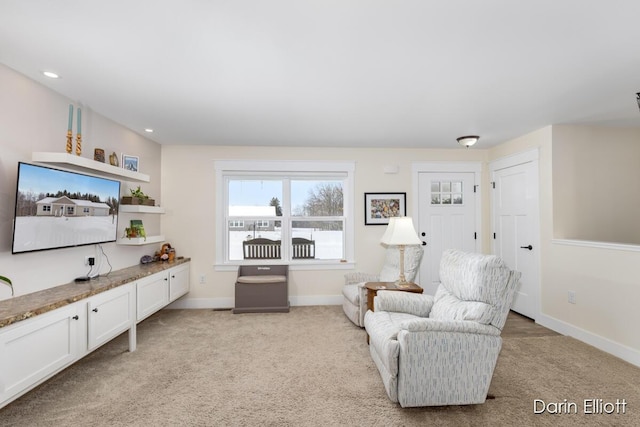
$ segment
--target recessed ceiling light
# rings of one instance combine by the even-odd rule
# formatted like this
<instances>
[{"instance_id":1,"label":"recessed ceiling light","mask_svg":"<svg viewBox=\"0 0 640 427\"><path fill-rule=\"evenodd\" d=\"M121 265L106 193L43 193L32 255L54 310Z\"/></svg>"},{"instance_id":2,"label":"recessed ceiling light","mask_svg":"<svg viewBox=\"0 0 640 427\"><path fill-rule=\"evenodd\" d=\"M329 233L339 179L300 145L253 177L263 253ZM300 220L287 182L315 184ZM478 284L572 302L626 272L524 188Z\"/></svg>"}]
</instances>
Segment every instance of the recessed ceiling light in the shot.
<instances>
[{"instance_id":1,"label":"recessed ceiling light","mask_svg":"<svg viewBox=\"0 0 640 427\"><path fill-rule=\"evenodd\" d=\"M144 131L148 133L153 133L154 131L153 129L149 128L145 128Z\"/></svg>"},{"instance_id":2,"label":"recessed ceiling light","mask_svg":"<svg viewBox=\"0 0 640 427\"><path fill-rule=\"evenodd\" d=\"M48 77L54 79L55 79L59 78L59 75L53 72L49 71L44 71L43 74Z\"/></svg>"}]
</instances>

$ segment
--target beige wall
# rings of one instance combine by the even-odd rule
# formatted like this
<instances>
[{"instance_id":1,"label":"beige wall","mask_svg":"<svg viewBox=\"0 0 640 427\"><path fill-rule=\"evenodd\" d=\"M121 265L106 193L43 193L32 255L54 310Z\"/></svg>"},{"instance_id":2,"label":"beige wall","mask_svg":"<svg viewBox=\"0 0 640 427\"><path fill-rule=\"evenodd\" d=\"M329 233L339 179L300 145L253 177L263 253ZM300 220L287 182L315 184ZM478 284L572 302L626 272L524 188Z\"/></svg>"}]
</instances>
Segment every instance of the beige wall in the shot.
<instances>
[{"instance_id":1,"label":"beige wall","mask_svg":"<svg viewBox=\"0 0 640 427\"><path fill-rule=\"evenodd\" d=\"M12 255L11 250L13 217L15 204L17 165L19 161L30 162L32 152L65 152L68 112L68 106L72 101L25 77L0 64L0 115L2 122L0 129L0 228L0 274L13 279L16 296L70 282L76 277L85 275L89 269L84 264L84 255L99 256L95 245ZM103 148L107 154L123 152L140 157L141 172L151 175L151 183L142 185L143 190L160 200L160 146L92 111L91 106L83 106L83 157L93 158L93 148ZM154 247L124 247L110 243L102 245L114 269L122 268L137 264L141 256L159 249ZM160 233L160 217L142 218L149 233ZM10 298L10 288L0 285L0 299ZM119 230L123 229L126 222L133 218L133 214L126 214L119 220ZM127 193L132 184L124 182L121 187L122 193ZM105 262L103 273L109 270Z\"/></svg>"},{"instance_id":2,"label":"beige wall","mask_svg":"<svg viewBox=\"0 0 640 427\"><path fill-rule=\"evenodd\" d=\"M534 148L540 149L540 205L541 315L537 321L562 333L573 336L640 366L640 335L636 330L636 325L640 324L640 312L636 306L640 298L640 283L638 279L638 266L640 262L640 252L600 247L575 246L554 240L554 194L565 192L566 180L557 177L556 173L565 166L565 158L556 159L556 145L566 143L579 144L585 134L579 129L561 129L562 137L556 142L556 126L542 129L504 144L489 151L489 159L493 160ZM615 145L618 136L628 134L624 131L609 129L600 129L595 132L600 140L608 141ZM568 291L576 292L576 304L568 304ZM636 181L631 184L632 191L636 191L638 185ZM595 129L583 130L589 134Z\"/></svg>"},{"instance_id":3,"label":"beige wall","mask_svg":"<svg viewBox=\"0 0 640 427\"><path fill-rule=\"evenodd\" d=\"M622 129L580 126L553 126L553 174L556 185L554 195L554 234L556 238L625 243L630 244L640 244L640 228L637 224L640 213L640 192L635 189L640 181L640 168L637 163L640 158L640 129Z\"/></svg>"},{"instance_id":4,"label":"beige wall","mask_svg":"<svg viewBox=\"0 0 640 427\"><path fill-rule=\"evenodd\" d=\"M216 214L214 160L226 159L241 160L271 159L276 160L327 160L356 161L355 181L355 254L357 271L378 272L385 251L379 242L385 227L364 226L363 201L365 192L407 192L407 211L410 216L417 197L412 191L411 162L438 161L485 161L486 151L455 148L449 150L320 148L260 147L239 147L181 146L162 146L163 169L162 184L162 197L169 211L162 217L164 234L172 237L172 245L177 246L177 252L192 257L192 289L184 304L229 307L233 306L235 272L214 270L216 236L214 226ZM292 304L310 304L333 301L341 301L341 289L347 270L294 270L290 276L290 297ZM386 165L399 165L399 174L385 174L382 169ZM206 284L199 284L199 278L206 275ZM197 209L177 209L184 206L197 206Z\"/></svg>"}]
</instances>

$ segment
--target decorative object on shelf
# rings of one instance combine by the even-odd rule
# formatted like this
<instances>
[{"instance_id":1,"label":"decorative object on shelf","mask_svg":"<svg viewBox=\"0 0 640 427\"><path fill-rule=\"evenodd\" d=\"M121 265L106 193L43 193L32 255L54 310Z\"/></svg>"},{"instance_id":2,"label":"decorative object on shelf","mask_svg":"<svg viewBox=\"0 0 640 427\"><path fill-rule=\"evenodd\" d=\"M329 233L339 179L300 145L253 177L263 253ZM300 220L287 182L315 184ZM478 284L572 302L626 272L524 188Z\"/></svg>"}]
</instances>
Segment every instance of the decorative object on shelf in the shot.
<instances>
[{"instance_id":1,"label":"decorative object on shelf","mask_svg":"<svg viewBox=\"0 0 640 427\"><path fill-rule=\"evenodd\" d=\"M121 204L128 205L140 205L155 206L155 200L151 198L142 191L140 185L134 190L130 190L132 196L123 196L121 200Z\"/></svg>"},{"instance_id":2,"label":"decorative object on shelf","mask_svg":"<svg viewBox=\"0 0 640 427\"><path fill-rule=\"evenodd\" d=\"M146 233L143 224L142 220L136 219L132 219L130 222L130 229L135 233L136 237L142 237L146 242Z\"/></svg>"},{"instance_id":3,"label":"decorative object on shelf","mask_svg":"<svg viewBox=\"0 0 640 427\"><path fill-rule=\"evenodd\" d=\"M406 193L365 193L365 225L384 225L389 224L389 219L393 217L406 216Z\"/></svg>"},{"instance_id":4,"label":"decorative object on shelf","mask_svg":"<svg viewBox=\"0 0 640 427\"><path fill-rule=\"evenodd\" d=\"M139 170L139 158L136 156L132 156L124 154L122 154L122 167L126 169L131 171L138 172Z\"/></svg>"},{"instance_id":5,"label":"decorative object on shelf","mask_svg":"<svg viewBox=\"0 0 640 427\"><path fill-rule=\"evenodd\" d=\"M422 242L418 236L413 225L412 217L395 217L390 219L389 224L381 240L381 243L387 246L397 246L399 250L400 272L398 280L394 283L400 288L410 286L410 284L406 279L404 272L405 250L405 246L410 245L421 245Z\"/></svg>"},{"instance_id":6,"label":"decorative object on shelf","mask_svg":"<svg viewBox=\"0 0 640 427\"><path fill-rule=\"evenodd\" d=\"M67 133L66 152L70 154L72 153L73 145L72 122L73 124L73 105L71 104L69 105L69 109L68 128Z\"/></svg>"},{"instance_id":7,"label":"decorative object on shelf","mask_svg":"<svg viewBox=\"0 0 640 427\"><path fill-rule=\"evenodd\" d=\"M118 155L114 152L112 152L112 153L109 157L109 161L112 166L114 166L118 167L119 165Z\"/></svg>"},{"instance_id":8,"label":"decorative object on shelf","mask_svg":"<svg viewBox=\"0 0 640 427\"><path fill-rule=\"evenodd\" d=\"M14 289L12 283L10 279L4 276L0 276L0 283L4 284L10 287L12 296L14 296Z\"/></svg>"},{"instance_id":9,"label":"decorative object on shelf","mask_svg":"<svg viewBox=\"0 0 640 427\"><path fill-rule=\"evenodd\" d=\"M151 263L155 260L154 259L152 256L148 255L145 255L141 257L140 262L142 264L146 264Z\"/></svg>"},{"instance_id":10,"label":"decorative object on shelf","mask_svg":"<svg viewBox=\"0 0 640 427\"><path fill-rule=\"evenodd\" d=\"M94 151L94 160L100 162L104 163L105 161L105 154L104 149L99 148L95 148Z\"/></svg>"},{"instance_id":11,"label":"decorative object on shelf","mask_svg":"<svg viewBox=\"0 0 640 427\"><path fill-rule=\"evenodd\" d=\"M82 152L81 122L81 109L82 108L78 107L77 112L77 125L76 146L76 156L80 156Z\"/></svg>"},{"instance_id":12,"label":"decorative object on shelf","mask_svg":"<svg viewBox=\"0 0 640 427\"><path fill-rule=\"evenodd\" d=\"M467 148L471 147L472 146L478 142L479 138L479 136L473 135L467 135L469 136L464 136L457 138L458 143L463 146Z\"/></svg>"},{"instance_id":13,"label":"decorative object on shelf","mask_svg":"<svg viewBox=\"0 0 640 427\"><path fill-rule=\"evenodd\" d=\"M170 243L166 243L164 244L163 244L160 251L155 254L156 258L162 261L171 261L175 260L176 252L174 248L173 249Z\"/></svg>"}]
</instances>

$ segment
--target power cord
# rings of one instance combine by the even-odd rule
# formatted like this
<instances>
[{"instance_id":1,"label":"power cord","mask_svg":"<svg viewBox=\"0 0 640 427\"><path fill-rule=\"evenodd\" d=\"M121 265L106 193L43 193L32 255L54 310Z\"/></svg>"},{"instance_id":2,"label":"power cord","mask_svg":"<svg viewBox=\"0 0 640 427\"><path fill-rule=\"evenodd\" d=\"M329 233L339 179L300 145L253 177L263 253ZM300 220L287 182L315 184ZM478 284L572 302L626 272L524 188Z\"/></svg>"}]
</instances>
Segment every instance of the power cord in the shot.
<instances>
[{"instance_id":1,"label":"power cord","mask_svg":"<svg viewBox=\"0 0 640 427\"><path fill-rule=\"evenodd\" d=\"M104 258L109 266L109 271L104 275L107 276L111 273L111 272L113 268L112 265L111 265L108 257L104 251L102 245L98 244L98 248L99 247Z\"/></svg>"}]
</instances>

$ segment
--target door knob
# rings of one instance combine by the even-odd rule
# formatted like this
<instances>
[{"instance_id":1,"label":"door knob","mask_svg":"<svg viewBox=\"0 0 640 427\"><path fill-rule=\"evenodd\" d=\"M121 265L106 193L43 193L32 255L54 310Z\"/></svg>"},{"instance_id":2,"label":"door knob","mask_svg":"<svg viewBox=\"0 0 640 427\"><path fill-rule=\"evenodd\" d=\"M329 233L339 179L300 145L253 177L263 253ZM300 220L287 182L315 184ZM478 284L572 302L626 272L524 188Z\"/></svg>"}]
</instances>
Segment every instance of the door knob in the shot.
<instances>
[{"instance_id":1,"label":"door knob","mask_svg":"<svg viewBox=\"0 0 640 427\"><path fill-rule=\"evenodd\" d=\"M98 308L95 308L91 311L95 312L98 312Z\"/></svg>"},{"instance_id":2,"label":"door knob","mask_svg":"<svg viewBox=\"0 0 640 427\"><path fill-rule=\"evenodd\" d=\"M80 316L76 315L72 317L72 319L77 320L80 318L78 317Z\"/></svg>"},{"instance_id":3,"label":"door knob","mask_svg":"<svg viewBox=\"0 0 640 427\"><path fill-rule=\"evenodd\" d=\"M527 245L529 246L522 246L519 248L531 250L533 249L533 246L531 245Z\"/></svg>"}]
</instances>

